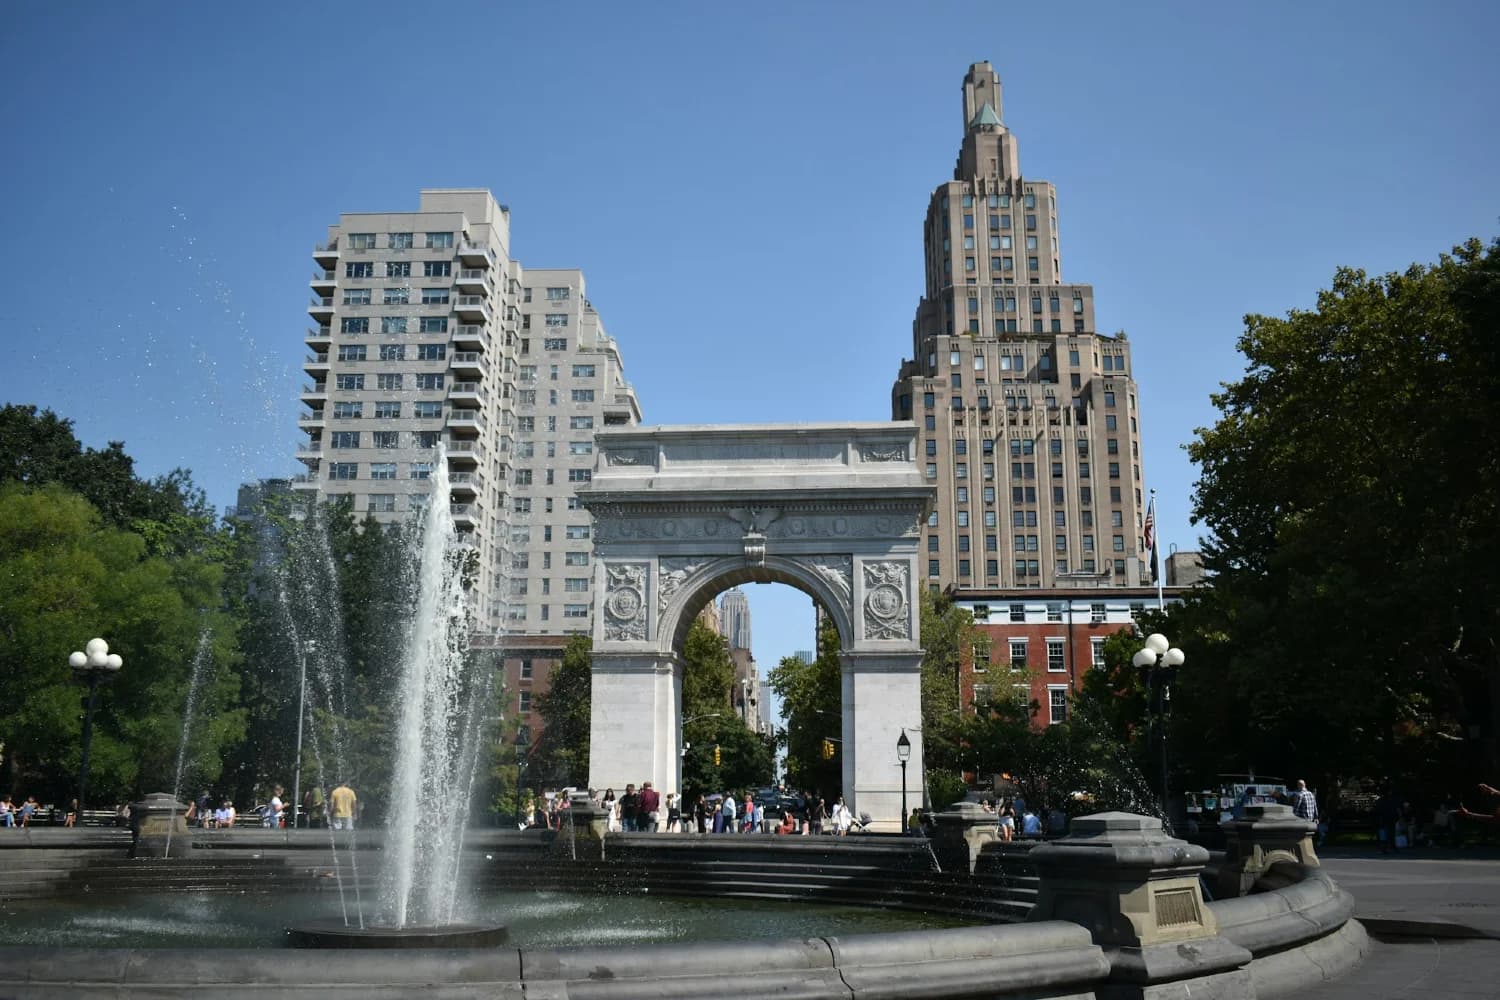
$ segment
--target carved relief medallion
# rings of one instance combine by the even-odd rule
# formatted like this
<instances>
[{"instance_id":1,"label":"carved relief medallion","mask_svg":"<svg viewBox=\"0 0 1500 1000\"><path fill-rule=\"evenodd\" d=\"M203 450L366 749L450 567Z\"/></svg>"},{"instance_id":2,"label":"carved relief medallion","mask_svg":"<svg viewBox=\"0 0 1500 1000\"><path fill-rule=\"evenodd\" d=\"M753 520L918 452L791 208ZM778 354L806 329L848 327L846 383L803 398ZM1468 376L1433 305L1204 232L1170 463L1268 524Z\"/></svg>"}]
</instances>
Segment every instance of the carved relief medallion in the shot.
<instances>
[{"instance_id":1,"label":"carved relief medallion","mask_svg":"<svg viewBox=\"0 0 1500 1000\"><path fill-rule=\"evenodd\" d=\"M644 640L646 636L646 604L645 599L648 565L644 563L620 563L606 566L607 580L607 592L603 602L605 639L618 641Z\"/></svg>"},{"instance_id":2,"label":"carved relief medallion","mask_svg":"<svg viewBox=\"0 0 1500 1000\"><path fill-rule=\"evenodd\" d=\"M874 562L863 564L863 580L865 589L864 612L864 637L868 639L907 639L911 637L908 594L909 568L905 562Z\"/></svg>"}]
</instances>

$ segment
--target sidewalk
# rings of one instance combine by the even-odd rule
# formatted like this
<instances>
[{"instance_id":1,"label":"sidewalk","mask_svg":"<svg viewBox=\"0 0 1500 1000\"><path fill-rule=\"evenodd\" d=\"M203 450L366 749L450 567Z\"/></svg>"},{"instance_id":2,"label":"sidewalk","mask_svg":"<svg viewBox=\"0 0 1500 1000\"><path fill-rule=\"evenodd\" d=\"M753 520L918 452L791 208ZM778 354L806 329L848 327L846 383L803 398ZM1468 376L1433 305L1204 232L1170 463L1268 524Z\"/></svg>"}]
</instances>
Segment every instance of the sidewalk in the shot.
<instances>
[{"instance_id":1,"label":"sidewalk","mask_svg":"<svg viewBox=\"0 0 1500 1000\"><path fill-rule=\"evenodd\" d=\"M1478 848L1466 850L1416 850L1383 857L1369 850L1329 849L1321 855L1324 869L1356 899L1355 914L1375 939L1372 953L1354 972L1335 982L1316 986L1299 995L1321 1000L1434 1000L1438 998L1494 998L1500 995L1500 851Z\"/></svg>"}]
</instances>

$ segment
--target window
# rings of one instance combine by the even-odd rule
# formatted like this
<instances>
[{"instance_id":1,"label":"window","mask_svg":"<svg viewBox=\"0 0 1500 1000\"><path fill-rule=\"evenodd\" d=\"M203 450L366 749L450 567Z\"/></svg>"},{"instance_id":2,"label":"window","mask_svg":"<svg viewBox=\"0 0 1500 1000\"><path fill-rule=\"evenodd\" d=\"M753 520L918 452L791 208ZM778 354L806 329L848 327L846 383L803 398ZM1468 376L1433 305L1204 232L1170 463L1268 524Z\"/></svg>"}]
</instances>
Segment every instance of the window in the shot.
<instances>
[{"instance_id":1,"label":"window","mask_svg":"<svg viewBox=\"0 0 1500 1000\"><path fill-rule=\"evenodd\" d=\"M396 509L395 494L370 494L368 510L373 513L394 513Z\"/></svg>"},{"instance_id":2,"label":"window","mask_svg":"<svg viewBox=\"0 0 1500 1000\"><path fill-rule=\"evenodd\" d=\"M421 304L428 305L445 304L450 301L450 289L438 287L439 288L424 287L421 291Z\"/></svg>"},{"instance_id":3,"label":"window","mask_svg":"<svg viewBox=\"0 0 1500 1000\"><path fill-rule=\"evenodd\" d=\"M417 419L437 419L442 417L442 401L418 401L413 404L413 417Z\"/></svg>"},{"instance_id":4,"label":"window","mask_svg":"<svg viewBox=\"0 0 1500 1000\"><path fill-rule=\"evenodd\" d=\"M595 391L591 389L573 389L571 392L571 400L574 402L593 402L595 398Z\"/></svg>"},{"instance_id":5,"label":"window","mask_svg":"<svg viewBox=\"0 0 1500 1000\"><path fill-rule=\"evenodd\" d=\"M1010 670L1015 671L1027 669L1027 640L1023 638L1010 638L1009 643Z\"/></svg>"},{"instance_id":6,"label":"window","mask_svg":"<svg viewBox=\"0 0 1500 1000\"><path fill-rule=\"evenodd\" d=\"M595 378L596 366L592 364L580 364L572 366L572 374L574 378Z\"/></svg>"},{"instance_id":7,"label":"window","mask_svg":"<svg viewBox=\"0 0 1500 1000\"><path fill-rule=\"evenodd\" d=\"M544 338L543 343L543 349L547 351L567 351L567 342L566 338Z\"/></svg>"},{"instance_id":8,"label":"window","mask_svg":"<svg viewBox=\"0 0 1500 1000\"><path fill-rule=\"evenodd\" d=\"M591 481L592 473L590 469L570 469L568 473L568 482L587 482Z\"/></svg>"},{"instance_id":9,"label":"window","mask_svg":"<svg viewBox=\"0 0 1500 1000\"><path fill-rule=\"evenodd\" d=\"M593 453L593 441L575 441L569 443L569 453L572 455L587 455Z\"/></svg>"},{"instance_id":10,"label":"window","mask_svg":"<svg viewBox=\"0 0 1500 1000\"><path fill-rule=\"evenodd\" d=\"M1102 623L1106 621L1106 614L1105 605L1101 603L1096 603L1090 605L1090 621L1093 623Z\"/></svg>"},{"instance_id":11,"label":"window","mask_svg":"<svg viewBox=\"0 0 1500 1000\"><path fill-rule=\"evenodd\" d=\"M384 361L401 361L405 359L405 350L404 345L398 344L382 344L379 349L379 360Z\"/></svg>"},{"instance_id":12,"label":"window","mask_svg":"<svg viewBox=\"0 0 1500 1000\"><path fill-rule=\"evenodd\" d=\"M415 378L417 390L440 390L444 388L445 377L443 373L416 373Z\"/></svg>"},{"instance_id":13,"label":"window","mask_svg":"<svg viewBox=\"0 0 1500 1000\"><path fill-rule=\"evenodd\" d=\"M448 330L448 318L444 316L429 316L420 318L419 325L419 333L446 333Z\"/></svg>"},{"instance_id":14,"label":"window","mask_svg":"<svg viewBox=\"0 0 1500 1000\"><path fill-rule=\"evenodd\" d=\"M940 575L940 562L936 559L929 559L927 573L928 577L936 577Z\"/></svg>"},{"instance_id":15,"label":"window","mask_svg":"<svg viewBox=\"0 0 1500 1000\"><path fill-rule=\"evenodd\" d=\"M587 618L589 614L589 605L583 604L565 604L563 615L566 618Z\"/></svg>"},{"instance_id":16,"label":"window","mask_svg":"<svg viewBox=\"0 0 1500 1000\"><path fill-rule=\"evenodd\" d=\"M545 314L544 321L545 326L549 328L560 328L569 326L569 318L567 314Z\"/></svg>"},{"instance_id":17,"label":"window","mask_svg":"<svg viewBox=\"0 0 1500 1000\"><path fill-rule=\"evenodd\" d=\"M451 277L452 269L451 261L425 261L423 264L423 277Z\"/></svg>"},{"instance_id":18,"label":"window","mask_svg":"<svg viewBox=\"0 0 1500 1000\"><path fill-rule=\"evenodd\" d=\"M398 419L400 416L400 403L392 401L381 401L375 403L374 410L374 415L376 419Z\"/></svg>"},{"instance_id":19,"label":"window","mask_svg":"<svg viewBox=\"0 0 1500 1000\"><path fill-rule=\"evenodd\" d=\"M354 449L360 447L360 433L356 431L334 431L331 437L331 447L335 449Z\"/></svg>"},{"instance_id":20,"label":"window","mask_svg":"<svg viewBox=\"0 0 1500 1000\"><path fill-rule=\"evenodd\" d=\"M522 714L530 713L531 709L531 692L526 690L522 690L518 692L518 712Z\"/></svg>"},{"instance_id":21,"label":"window","mask_svg":"<svg viewBox=\"0 0 1500 1000\"><path fill-rule=\"evenodd\" d=\"M346 278L370 278L374 276L374 262L364 261L362 262L350 262L346 263L345 274Z\"/></svg>"},{"instance_id":22,"label":"window","mask_svg":"<svg viewBox=\"0 0 1500 1000\"><path fill-rule=\"evenodd\" d=\"M1026 619L1025 614L1025 604L1010 604L1008 609L1009 615L1009 621L1013 623L1024 623Z\"/></svg>"},{"instance_id":23,"label":"window","mask_svg":"<svg viewBox=\"0 0 1500 1000\"><path fill-rule=\"evenodd\" d=\"M362 402L334 402L334 419L358 419L362 417Z\"/></svg>"},{"instance_id":24,"label":"window","mask_svg":"<svg viewBox=\"0 0 1500 1000\"><path fill-rule=\"evenodd\" d=\"M411 463L409 470L409 478L415 480L423 480L430 479L432 471L433 464L429 462L422 462L418 463Z\"/></svg>"},{"instance_id":25,"label":"window","mask_svg":"<svg viewBox=\"0 0 1500 1000\"><path fill-rule=\"evenodd\" d=\"M589 588L589 580L586 578L565 578L565 592L586 592Z\"/></svg>"},{"instance_id":26,"label":"window","mask_svg":"<svg viewBox=\"0 0 1500 1000\"><path fill-rule=\"evenodd\" d=\"M385 265L385 276L388 278L405 278L410 277L411 271L411 265L409 261L388 261Z\"/></svg>"},{"instance_id":27,"label":"window","mask_svg":"<svg viewBox=\"0 0 1500 1000\"><path fill-rule=\"evenodd\" d=\"M393 232L389 234L389 242L388 244L390 249L411 249L413 246L413 233L407 232Z\"/></svg>"},{"instance_id":28,"label":"window","mask_svg":"<svg viewBox=\"0 0 1500 1000\"><path fill-rule=\"evenodd\" d=\"M391 304L408 304L410 289L404 286L399 287L388 287L383 290L383 303L388 305Z\"/></svg>"},{"instance_id":29,"label":"window","mask_svg":"<svg viewBox=\"0 0 1500 1000\"><path fill-rule=\"evenodd\" d=\"M565 538L572 540L589 539L591 530L589 525L568 525L565 530Z\"/></svg>"},{"instance_id":30,"label":"window","mask_svg":"<svg viewBox=\"0 0 1500 1000\"><path fill-rule=\"evenodd\" d=\"M346 318L341 319L341 332L345 334L361 334L369 332L369 318Z\"/></svg>"},{"instance_id":31,"label":"window","mask_svg":"<svg viewBox=\"0 0 1500 1000\"><path fill-rule=\"evenodd\" d=\"M1103 669L1106 665L1104 651L1104 645L1105 639L1101 637L1094 637L1090 639L1091 655L1091 666L1097 669Z\"/></svg>"},{"instance_id":32,"label":"window","mask_svg":"<svg viewBox=\"0 0 1500 1000\"><path fill-rule=\"evenodd\" d=\"M1066 686L1060 685L1048 685L1049 705L1049 724L1059 724L1065 722L1067 717L1067 702L1068 690Z\"/></svg>"},{"instance_id":33,"label":"window","mask_svg":"<svg viewBox=\"0 0 1500 1000\"><path fill-rule=\"evenodd\" d=\"M419 449L435 449L438 445L441 435L441 431L427 430L420 430L413 432L413 442L415 447Z\"/></svg>"},{"instance_id":34,"label":"window","mask_svg":"<svg viewBox=\"0 0 1500 1000\"><path fill-rule=\"evenodd\" d=\"M567 301L570 297L570 289L566 287L548 287L546 290L546 297L548 301Z\"/></svg>"},{"instance_id":35,"label":"window","mask_svg":"<svg viewBox=\"0 0 1500 1000\"><path fill-rule=\"evenodd\" d=\"M372 433L372 444L375 449L394 449L398 447L399 432L395 431L377 431Z\"/></svg>"},{"instance_id":36,"label":"window","mask_svg":"<svg viewBox=\"0 0 1500 1000\"><path fill-rule=\"evenodd\" d=\"M517 485L531 485L534 480L534 474L532 469L517 468L514 472L514 483Z\"/></svg>"},{"instance_id":37,"label":"window","mask_svg":"<svg viewBox=\"0 0 1500 1000\"><path fill-rule=\"evenodd\" d=\"M445 249L454 247L454 234L451 232L430 232L426 234L425 247L432 249Z\"/></svg>"},{"instance_id":38,"label":"window","mask_svg":"<svg viewBox=\"0 0 1500 1000\"><path fill-rule=\"evenodd\" d=\"M372 233L352 233L348 235L348 244L351 249L374 249L376 245L376 234Z\"/></svg>"},{"instance_id":39,"label":"window","mask_svg":"<svg viewBox=\"0 0 1500 1000\"><path fill-rule=\"evenodd\" d=\"M381 318L381 332L387 334L405 334L408 329L408 321L407 317L397 316L386 316Z\"/></svg>"},{"instance_id":40,"label":"window","mask_svg":"<svg viewBox=\"0 0 1500 1000\"><path fill-rule=\"evenodd\" d=\"M365 361L367 358L365 345L341 345L338 350L337 357L339 361Z\"/></svg>"},{"instance_id":41,"label":"window","mask_svg":"<svg viewBox=\"0 0 1500 1000\"><path fill-rule=\"evenodd\" d=\"M417 357L418 360L425 361L444 360L446 357L446 344L424 344L418 346Z\"/></svg>"},{"instance_id":42,"label":"window","mask_svg":"<svg viewBox=\"0 0 1500 1000\"><path fill-rule=\"evenodd\" d=\"M370 468L370 478L374 480L392 480L396 479L396 463L392 462L388 463L371 463Z\"/></svg>"},{"instance_id":43,"label":"window","mask_svg":"<svg viewBox=\"0 0 1500 1000\"><path fill-rule=\"evenodd\" d=\"M1066 670L1065 657L1065 640L1060 638L1050 638L1046 640L1047 646L1047 671L1052 672L1062 672Z\"/></svg>"},{"instance_id":44,"label":"window","mask_svg":"<svg viewBox=\"0 0 1500 1000\"><path fill-rule=\"evenodd\" d=\"M590 554L587 552L569 552L565 554L564 563L565 566L585 566L589 564L589 558Z\"/></svg>"},{"instance_id":45,"label":"window","mask_svg":"<svg viewBox=\"0 0 1500 1000\"><path fill-rule=\"evenodd\" d=\"M328 464L328 480L352 480L357 478L357 463L346 463L341 462Z\"/></svg>"}]
</instances>

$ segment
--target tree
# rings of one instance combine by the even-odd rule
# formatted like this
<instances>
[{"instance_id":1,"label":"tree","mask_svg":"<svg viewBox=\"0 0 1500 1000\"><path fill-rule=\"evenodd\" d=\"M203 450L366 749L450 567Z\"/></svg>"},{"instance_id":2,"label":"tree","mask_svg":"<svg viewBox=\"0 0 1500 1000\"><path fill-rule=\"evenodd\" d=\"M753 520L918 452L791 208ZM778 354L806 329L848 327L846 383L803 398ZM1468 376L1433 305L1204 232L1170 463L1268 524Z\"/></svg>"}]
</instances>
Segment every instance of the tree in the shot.
<instances>
[{"instance_id":1,"label":"tree","mask_svg":"<svg viewBox=\"0 0 1500 1000\"><path fill-rule=\"evenodd\" d=\"M528 766L528 781L549 780L564 785L587 787L590 764L591 689L592 679L592 642L588 636L575 635L567 642L560 665L552 671L548 690L534 697L533 708L543 720L544 729Z\"/></svg>"},{"instance_id":2,"label":"tree","mask_svg":"<svg viewBox=\"0 0 1500 1000\"><path fill-rule=\"evenodd\" d=\"M1500 770L1496 739L1500 723L1500 580L1494 572L1500 544L1500 244L1471 240L1434 264L1376 278L1342 268L1311 310L1293 310L1284 318L1250 315L1238 346L1248 360L1245 375L1212 398L1222 416L1188 448L1202 472L1194 496L1194 520L1210 529L1204 557L1215 584L1172 615L1173 634L1188 654L1174 706L1185 724L1213 739L1227 769L1325 776L1421 772L1454 783L1462 770Z\"/></svg>"},{"instance_id":3,"label":"tree","mask_svg":"<svg viewBox=\"0 0 1500 1000\"><path fill-rule=\"evenodd\" d=\"M84 498L58 485L31 487L12 482L0 486L0 577L9 582L0 591L0 705L0 740L6 747L6 790L21 790L64 803L74 793L81 746L80 686L72 679L65 657L94 635L103 635L126 660L125 668L99 692L89 781L94 801L108 801L173 786L191 676L197 664L201 690L186 756L194 773L216 778L224 748L241 726L240 713L232 706L239 684L234 668L236 635L232 620L220 610L222 567L204 556L152 554L142 535L108 524Z\"/></svg>"},{"instance_id":4,"label":"tree","mask_svg":"<svg viewBox=\"0 0 1500 1000\"><path fill-rule=\"evenodd\" d=\"M785 723L786 761L788 780L793 786L835 797L842 786L841 755L825 759L821 752L824 739L842 737L840 641L836 626L827 620L818 636L817 657L810 663L796 657L784 657L769 673L767 681L781 702L780 714Z\"/></svg>"}]
</instances>

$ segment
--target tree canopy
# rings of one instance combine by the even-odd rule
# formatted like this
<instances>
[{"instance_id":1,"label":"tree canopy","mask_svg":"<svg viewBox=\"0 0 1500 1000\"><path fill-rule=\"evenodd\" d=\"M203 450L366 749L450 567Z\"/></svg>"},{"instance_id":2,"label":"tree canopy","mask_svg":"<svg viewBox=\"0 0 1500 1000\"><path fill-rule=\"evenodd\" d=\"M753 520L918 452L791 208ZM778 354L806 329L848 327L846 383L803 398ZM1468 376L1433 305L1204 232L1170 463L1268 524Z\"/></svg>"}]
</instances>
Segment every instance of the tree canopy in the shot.
<instances>
[{"instance_id":1,"label":"tree canopy","mask_svg":"<svg viewBox=\"0 0 1500 1000\"><path fill-rule=\"evenodd\" d=\"M1189 653L1176 710L1199 732L1213 732L1221 769L1340 776L1423 772L1456 780L1455 767L1496 773L1500 708L1500 580L1494 572L1500 546L1500 244L1471 240L1433 264L1376 277L1342 268L1311 310L1294 310L1283 317L1248 315L1239 346L1247 361L1245 375L1212 398L1222 416L1188 447L1202 474L1194 494L1194 521L1209 528L1204 557L1214 583L1172 616L1172 633Z\"/></svg>"}]
</instances>

